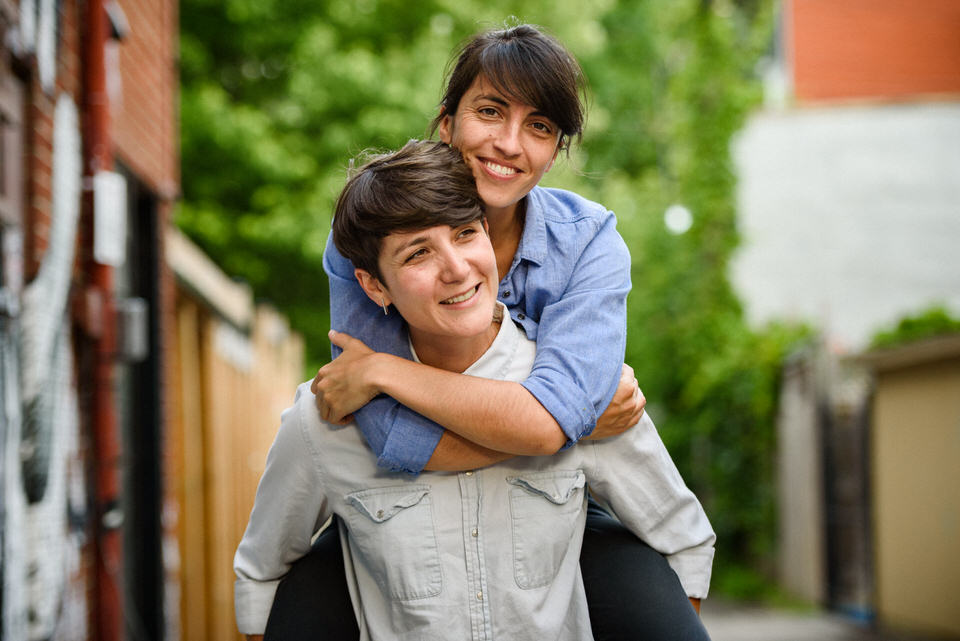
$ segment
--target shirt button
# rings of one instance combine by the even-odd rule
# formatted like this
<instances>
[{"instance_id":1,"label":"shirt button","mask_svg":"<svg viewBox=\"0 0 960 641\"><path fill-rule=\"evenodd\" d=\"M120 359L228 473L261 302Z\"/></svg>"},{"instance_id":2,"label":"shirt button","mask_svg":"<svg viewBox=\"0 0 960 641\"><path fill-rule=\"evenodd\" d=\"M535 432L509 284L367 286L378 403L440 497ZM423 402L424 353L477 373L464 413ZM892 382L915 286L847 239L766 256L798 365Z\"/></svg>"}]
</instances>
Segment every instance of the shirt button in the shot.
<instances>
[{"instance_id":1,"label":"shirt button","mask_svg":"<svg viewBox=\"0 0 960 641\"><path fill-rule=\"evenodd\" d=\"M476 595L476 597L478 601L483 599L483 595L482 591L478 591Z\"/></svg>"},{"instance_id":2,"label":"shirt button","mask_svg":"<svg viewBox=\"0 0 960 641\"><path fill-rule=\"evenodd\" d=\"M381 508L380 510L378 510L376 514L377 518L382 518L384 514L384 512Z\"/></svg>"},{"instance_id":3,"label":"shirt button","mask_svg":"<svg viewBox=\"0 0 960 641\"><path fill-rule=\"evenodd\" d=\"M507 290L502 293L502 297L507 298L511 296L511 291Z\"/></svg>"},{"instance_id":4,"label":"shirt button","mask_svg":"<svg viewBox=\"0 0 960 641\"><path fill-rule=\"evenodd\" d=\"M526 318L524 314L523 313L519 313L517 316L518 320L523 320Z\"/></svg>"},{"instance_id":5,"label":"shirt button","mask_svg":"<svg viewBox=\"0 0 960 641\"><path fill-rule=\"evenodd\" d=\"M471 535L474 537L478 537L478 530L479 529L475 528L471 531Z\"/></svg>"}]
</instances>

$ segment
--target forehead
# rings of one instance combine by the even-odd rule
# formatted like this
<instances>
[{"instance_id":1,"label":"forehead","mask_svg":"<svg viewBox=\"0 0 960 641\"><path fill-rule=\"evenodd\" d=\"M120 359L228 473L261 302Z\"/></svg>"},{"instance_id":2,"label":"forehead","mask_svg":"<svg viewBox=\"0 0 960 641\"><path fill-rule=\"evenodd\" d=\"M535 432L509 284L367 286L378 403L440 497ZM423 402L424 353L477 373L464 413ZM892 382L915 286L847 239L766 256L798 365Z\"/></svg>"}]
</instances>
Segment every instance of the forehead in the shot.
<instances>
[{"instance_id":1,"label":"forehead","mask_svg":"<svg viewBox=\"0 0 960 641\"><path fill-rule=\"evenodd\" d=\"M514 81L493 80L482 72L476 76L464 95L464 101L472 101L483 97L498 98L513 108L521 108L540 112L539 106L528 101Z\"/></svg>"}]
</instances>

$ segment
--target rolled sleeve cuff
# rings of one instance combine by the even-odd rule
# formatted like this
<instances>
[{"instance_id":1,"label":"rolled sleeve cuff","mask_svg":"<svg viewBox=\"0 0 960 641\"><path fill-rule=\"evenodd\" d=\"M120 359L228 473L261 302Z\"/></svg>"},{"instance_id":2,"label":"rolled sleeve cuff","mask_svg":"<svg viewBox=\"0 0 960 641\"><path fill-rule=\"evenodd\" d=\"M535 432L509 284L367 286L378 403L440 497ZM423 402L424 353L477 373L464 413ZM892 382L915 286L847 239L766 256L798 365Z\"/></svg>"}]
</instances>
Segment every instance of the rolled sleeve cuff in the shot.
<instances>
[{"instance_id":1,"label":"rolled sleeve cuff","mask_svg":"<svg viewBox=\"0 0 960 641\"><path fill-rule=\"evenodd\" d=\"M405 408L395 418L384 443L384 447L378 459L378 467L395 472L402 472L413 475L420 474L432 456L444 432L442 427L420 415Z\"/></svg>"},{"instance_id":2,"label":"rolled sleeve cuff","mask_svg":"<svg viewBox=\"0 0 960 641\"><path fill-rule=\"evenodd\" d=\"M252 581L238 578L235 582L235 605L236 619L239 632L246 635L262 635L265 631L269 615L280 580L262 581Z\"/></svg>"},{"instance_id":3,"label":"rolled sleeve cuff","mask_svg":"<svg viewBox=\"0 0 960 641\"><path fill-rule=\"evenodd\" d=\"M678 577L688 597L702 599L708 596L714 553L714 548L690 550L668 556L667 561Z\"/></svg>"},{"instance_id":4,"label":"rolled sleeve cuff","mask_svg":"<svg viewBox=\"0 0 960 641\"><path fill-rule=\"evenodd\" d=\"M567 437L567 442L562 449L566 449L592 432L596 425L597 416L592 402L580 389L573 386L568 386L563 389L558 388L549 381L536 375L536 370L532 375L521 383L555 419Z\"/></svg>"}]
</instances>

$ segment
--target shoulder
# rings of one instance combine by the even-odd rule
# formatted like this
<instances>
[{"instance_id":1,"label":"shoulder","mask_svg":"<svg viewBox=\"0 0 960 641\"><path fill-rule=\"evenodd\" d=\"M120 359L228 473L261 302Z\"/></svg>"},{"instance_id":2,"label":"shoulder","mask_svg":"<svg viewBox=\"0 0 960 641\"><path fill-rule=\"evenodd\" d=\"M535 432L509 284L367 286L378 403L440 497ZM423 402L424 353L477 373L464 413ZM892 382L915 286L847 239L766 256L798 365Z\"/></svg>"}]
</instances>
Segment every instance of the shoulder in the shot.
<instances>
[{"instance_id":1,"label":"shoulder","mask_svg":"<svg viewBox=\"0 0 960 641\"><path fill-rule=\"evenodd\" d=\"M375 471L376 467L372 452L366 443L359 428L355 422L342 425L331 423L322 419L316 404L315 396L310 388L311 381L307 381L298 386L292 406L283 412L281 430L288 429L291 433L290 439L297 438L304 455L309 454L320 470L326 470L324 476L329 478L332 464L349 460L355 471L368 468Z\"/></svg>"},{"instance_id":2,"label":"shoulder","mask_svg":"<svg viewBox=\"0 0 960 641\"><path fill-rule=\"evenodd\" d=\"M629 250L616 228L617 221L614 213L600 204L569 191L561 189L536 187L530 194L531 198L528 208L528 224L539 231L544 254L543 264L549 264L553 268L568 266L572 270L584 259L591 260L598 256L602 257L600 268L606 274L610 269L629 270L630 262Z\"/></svg>"},{"instance_id":3,"label":"shoulder","mask_svg":"<svg viewBox=\"0 0 960 641\"><path fill-rule=\"evenodd\" d=\"M530 201L533 209L537 214L542 216L547 223L592 223L598 226L611 219L615 218L614 214L604 206L571 191L557 188L549 188L536 186L530 193Z\"/></svg>"},{"instance_id":4,"label":"shoulder","mask_svg":"<svg viewBox=\"0 0 960 641\"><path fill-rule=\"evenodd\" d=\"M335 432L335 426L325 421L321 418L315 402L315 396L310 389L310 381L300 383L296 390L293 405L284 411L281 416L281 431L287 430L292 438L297 438L303 449L316 458L323 449L322 442Z\"/></svg>"}]
</instances>

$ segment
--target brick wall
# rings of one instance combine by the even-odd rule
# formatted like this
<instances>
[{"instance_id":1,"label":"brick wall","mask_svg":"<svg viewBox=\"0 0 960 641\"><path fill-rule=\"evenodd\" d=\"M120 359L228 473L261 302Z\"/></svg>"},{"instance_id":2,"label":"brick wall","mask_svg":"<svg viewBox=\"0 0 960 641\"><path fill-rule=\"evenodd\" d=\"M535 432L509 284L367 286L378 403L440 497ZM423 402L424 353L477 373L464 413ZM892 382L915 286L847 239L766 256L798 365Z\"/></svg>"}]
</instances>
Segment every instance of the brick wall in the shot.
<instances>
[{"instance_id":1,"label":"brick wall","mask_svg":"<svg viewBox=\"0 0 960 641\"><path fill-rule=\"evenodd\" d=\"M795 96L801 102L870 99L902 99L919 96L960 96L960 3L955 0L788 0L784 3Z\"/></svg>"},{"instance_id":2,"label":"brick wall","mask_svg":"<svg viewBox=\"0 0 960 641\"><path fill-rule=\"evenodd\" d=\"M171 200L178 195L178 142L175 113L178 103L178 79L176 66L178 20L175 0L123 0L121 4L129 23L130 32L119 45L115 70L110 70L112 56L108 54L108 74L116 72L119 78L108 76L108 86L118 80L122 92L111 105L112 133L116 156L163 200Z\"/></svg>"},{"instance_id":3,"label":"brick wall","mask_svg":"<svg viewBox=\"0 0 960 641\"><path fill-rule=\"evenodd\" d=\"M30 408L70 407L70 435L80 449L75 460L61 457L44 468L42 462L33 467L45 471L68 468L67 477L85 487L72 488L66 497L80 505L62 506L63 496L51 490L28 504L17 495L25 479L0 485L3 583L0 589L5 614L0 620L0 638L50 638L56 625L74 638L94 637L105 629L98 619L106 583L118 588L124 578L115 572L105 580L94 565L94 549L101 546L93 531L100 513L85 510L100 501L92 473L95 418L93 408L97 389L116 390L95 375L97 337L101 335L92 319L107 317L111 306L95 303L113 297L110 281L96 283L103 298L93 297L91 192L85 190L76 205L81 208L72 265L65 253L51 251L51 227L63 231L65 218L54 218L53 204L77 192L56 190L76 186L80 171L58 187L53 181L57 103L67 97L75 104L84 158L89 151L92 121L86 113L85 70L90 4L85 0L25 3L14 0L0 0L0 57L4 85L16 87L17 114L21 112L22 156L4 157L4 162L19 160L23 198L16 214L4 217L3 239L22 238L22 247L4 243L2 261L22 271L27 291L45 293L49 281L36 276L50 273L52 256L66 256L56 265L57 275L69 277L69 293L59 296L60 308L35 295L32 306L20 304L20 316L0 323L4 350L0 361L19 353L7 347L21 343L21 364L32 363L62 403L34 403ZM146 244L156 244L155 255L163 256L162 238L179 191L176 58L178 22L176 0L117 0L130 27L122 40L108 42L106 57L110 119L107 156L128 170L140 191L148 191L156 205L155 229ZM57 352L52 373L34 364L43 361L30 351L21 324L67 329L67 341L57 340L72 360ZM162 354L173 301L174 280L161 260L158 304ZM28 399L14 378L0 376L0 389L5 401L27 407ZM175 598L167 601L172 631L167 637L175 639L178 605ZM56 568L50 572L30 571L35 558ZM167 567L167 589L176 590L176 567ZM170 416L169 395L161 388L162 416ZM59 415L32 424L65 426ZM37 309L55 319L51 324L36 323ZM103 616L117 618L115 629L123 626L123 613L109 611ZM23 439L19 425L5 426L7 433ZM6 456L11 439L0 439L0 455ZM33 27L24 11L36 11ZM59 443L67 427L54 434ZM84 177L96 168L82 166ZM69 512L73 520L65 525L61 522ZM58 518L43 521L48 512ZM55 37L55 46L43 46ZM111 459L104 467L118 464Z\"/></svg>"}]
</instances>

